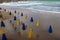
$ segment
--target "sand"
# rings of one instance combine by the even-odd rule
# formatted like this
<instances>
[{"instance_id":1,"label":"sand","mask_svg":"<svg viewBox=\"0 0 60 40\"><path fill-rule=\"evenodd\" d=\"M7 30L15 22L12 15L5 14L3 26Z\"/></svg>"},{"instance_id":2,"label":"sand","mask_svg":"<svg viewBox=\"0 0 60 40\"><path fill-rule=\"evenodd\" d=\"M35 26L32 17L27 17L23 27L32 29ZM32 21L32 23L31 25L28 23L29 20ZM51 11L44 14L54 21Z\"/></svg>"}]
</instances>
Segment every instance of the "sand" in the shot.
<instances>
[{"instance_id":1,"label":"sand","mask_svg":"<svg viewBox=\"0 0 60 40\"><path fill-rule=\"evenodd\" d=\"M26 30L23 31L22 28L21 24L20 26L17 26L17 20L15 22L13 19L9 14L9 12L5 12L3 11L2 10L3 19L5 20L3 20L6 26L5 27L6 35L8 40L60 40L60 30L59 32L60 28L60 13L50 12L44 11L40 11L29 9L12 9L14 10L9 9L6 10L9 11L7 10L11 11L10 10L12 11L12 15L13 13L17 18L18 19L22 20L20 21L26 24L27 26ZM28 33L30 28L32 28L33 29L34 37L31 39L28 38ZM49 34L48 31L48 29L50 25L52 25L53 33ZM40 26L38 27L36 27L36 21L40 21ZM33 17L34 22L32 23L30 22L30 18ZM29 17L26 19L24 19L25 14L26 15ZM19 36L18 31L21 31L21 34ZM17 13L15 15L14 11L17 10ZM21 12L23 12L23 17L21 16ZM17 27L17 30L14 30L14 27ZM10 23L10 20L12 20L12 23ZM36 36L39 35L39 37ZM19 15L18 13L19 11ZM13 26L13 24L14 24L14 25Z\"/></svg>"}]
</instances>

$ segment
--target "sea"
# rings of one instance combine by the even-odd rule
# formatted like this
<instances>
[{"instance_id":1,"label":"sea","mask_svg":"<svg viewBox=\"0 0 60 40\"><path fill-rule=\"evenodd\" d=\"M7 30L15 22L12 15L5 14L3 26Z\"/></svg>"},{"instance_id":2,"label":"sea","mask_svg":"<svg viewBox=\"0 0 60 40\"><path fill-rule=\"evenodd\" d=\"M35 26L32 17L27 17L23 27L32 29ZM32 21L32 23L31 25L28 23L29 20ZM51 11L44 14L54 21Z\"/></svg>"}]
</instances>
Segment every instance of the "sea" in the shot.
<instances>
[{"instance_id":1,"label":"sea","mask_svg":"<svg viewBox=\"0 0 60 40\"><path fill-rule=\"evenodd\" d=\"M20 8L33 9L41 10L50 11L60 12L60 1L18 1L16 2L11 2L5 3L7 2L0 3L0 5L2 5L6 7L7 6L11 7L16 8L20 9L18 8ZM9 7L7 7L7 8L8 8Z\"/></svg>"}]
</instances>

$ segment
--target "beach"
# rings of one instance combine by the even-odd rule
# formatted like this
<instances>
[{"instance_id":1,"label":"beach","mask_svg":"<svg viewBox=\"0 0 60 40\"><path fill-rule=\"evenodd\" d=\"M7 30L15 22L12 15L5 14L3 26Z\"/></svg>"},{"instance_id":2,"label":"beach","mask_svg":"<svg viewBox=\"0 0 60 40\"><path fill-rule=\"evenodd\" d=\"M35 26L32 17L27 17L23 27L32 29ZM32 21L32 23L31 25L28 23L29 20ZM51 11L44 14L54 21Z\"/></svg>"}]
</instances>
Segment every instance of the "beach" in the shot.
<instances>
[{"instance_id":1,"label":"beach","mask_svg":"<svg viewBox=\"0 0 60 40\"><path fill-rule=\"evenodd\" d=\"M30 9L22 8L18 6L19 7L15 6L16 7L12 6L2 6L4 5L0 6L2 9L3 7L2 12L3 20L5 24L5 26L6 36L8 40L60 40L60 30L59 32L60 28L60 12L52 11L40 10L34 9ZM32 39L28 38L28 36L30 28L32 28L34 36ZM26 24L27 26L25 30L22 30L22 23ZM48 30L51 24L52 28L52 33L49 33ZM18 26L17 23L18 19L22 20L21 21L21 25ZM36 25L36 24L37 20L40 24L38 28ZM10 15L9 16L10 11L14 16L13 17ZM31 23L30 19L32 16L33 20ZM15 15L17 20L13 20L15 19L13 18ZM10 23L10 19L12 22L13 23ZM21 13L23 13L22 17L21 14ZM14 29L16 26L16 30ZM16 10L16 14L15 12ZM1 33L0 35L1 37ZM6 10L5 11L5 9L6 9ZM26 16L28 17L25 17ZM0 31L1 31L1 30L0 29ZM21 33L18 33L19 32Z\"/></svg>"}]
</instances>

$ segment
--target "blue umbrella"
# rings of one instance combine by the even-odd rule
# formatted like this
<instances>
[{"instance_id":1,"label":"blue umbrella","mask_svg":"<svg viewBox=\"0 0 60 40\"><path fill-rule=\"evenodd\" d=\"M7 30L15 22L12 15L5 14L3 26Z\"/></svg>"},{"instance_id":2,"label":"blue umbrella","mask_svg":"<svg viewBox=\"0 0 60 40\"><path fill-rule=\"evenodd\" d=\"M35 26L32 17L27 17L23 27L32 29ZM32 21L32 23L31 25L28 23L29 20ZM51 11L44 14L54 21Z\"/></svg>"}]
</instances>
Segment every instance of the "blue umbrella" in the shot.
<instances>
[{"instance_id":1,"label":"blue umbrella","mask_svg":"<svg viewBox=\"0 0 60 40\"><path fill-rule=\"evenodd\" d=\"M27 29L25 27L25 25L26 24L22 23L22 30L23 30Z\"/></svg>"},{"instance_id":2,"label":"blue umbrella","mask_svg":"<svg viewBox=\"0 0 60 40\"><path fill-rule=\"evenodd\" d=\"M3 15L0 15L0 19L2 16Z\"/></svg>"},{"instance_id":3,"label":"blue umbrella","mask_svg":"<svg viewBox=\"0 0 60 40\"><path fill-rule=\"evenodd\" d=\"M16 9L15 12L16 14Z\"/></svg>"},{"instance_id":4,"label":"blue umbrella","mask_svg":"<svg viewBox=\"0 0 60 40\"><path fill-rule=\"evenodd\" d=\"M31 17L30 22L33 22L33 17Z\"/></svg>"},{"instance_id":5,"label":"blue umbrella","mask_svg":"<svg viewBox=\"0 0 60 40\"><path fill-rule=\"evenodd\" d=\"M7 40L7 38L5 34L2 34L2 40Z\"/></svg>"},{"instance_id":6,"label":"blue umbrella","mask_svg":"<svg viewBox=\"0 0 60 40\"><path fill-rule=\"evenodd\" d=\"M1 7L0 10L2 9Z\"/></svg>"},{"instance_id":7,"label":"blue umbrella","mask_svg":"<svg viewBox=\"0 0 60 40\"><path fill-rule=\"evenodd\" d=\"M8 14L11 15L11 12Z\"/></svg>"},{"instance_id":8,"label":"blue umbrella","mask_svg":"<svg viewBox=\"0 0 60 40\"><path fill-rule=\"evenodd\" d=\"M5 25L3 21L1 23L1 27L5 27Z\"/></svg>"},{"instance_id":9,"label":"blue umbrella","mask_svg":"<svg viewBox=\"0 0 60 40\"><path fill-rule=\"evenodd\" d=\"M50 33L52 33L52 26L50 24L48 31Z\"/></svg>"},{"instance_id":10,"label":"blue umbrella","mask_svg":"<svg viewBox=\"0 0 60 40\"><path fill-rule=\"evenodd\" d=\"M23 13L21 13L21 16L23 16Z\"/></svg>"},{"instance_id":11,"label":"blue umbrella","mask_svg":"<svg viewBox=\"0 0 60 40\"><path fill-rule=\"evenodd\" d=\"M6 11L6 9L3 10Z\"/></svg>"},{"instance_id":12,"label":"blue umbrella","mask_svg":"<svg viewBox=\"0 0 60 40\"><path fill-rule=\"evenodd\" d=\"M16 16L14 16L14 20L16 21Z\"/></svg>"}]
</instances>

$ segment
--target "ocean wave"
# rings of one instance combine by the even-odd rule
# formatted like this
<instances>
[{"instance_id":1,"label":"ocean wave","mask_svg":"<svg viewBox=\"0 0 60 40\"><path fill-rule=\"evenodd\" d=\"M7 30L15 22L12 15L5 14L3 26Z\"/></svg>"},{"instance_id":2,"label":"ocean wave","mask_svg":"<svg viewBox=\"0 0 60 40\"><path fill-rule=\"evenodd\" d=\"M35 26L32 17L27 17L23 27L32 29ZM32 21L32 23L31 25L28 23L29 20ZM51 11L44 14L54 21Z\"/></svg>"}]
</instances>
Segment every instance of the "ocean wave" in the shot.
<instances>
[{"instance_id":1,"label":"ocean wave","mask_svg":"<svg viewBox=\"0 0 60 40\"><path fill-rule=\"evenodd\" d=\"M50 2L52 3L47 2L43 2L33 1L35 2L29 1L17 1L19 2L14 2L4 3L0 4L0 5L4 6L17 7L29 9L33 9L42 10L51 11L55 11L60 12L60 3L58 2Z\"/></svg>"}]
</instances>

